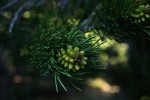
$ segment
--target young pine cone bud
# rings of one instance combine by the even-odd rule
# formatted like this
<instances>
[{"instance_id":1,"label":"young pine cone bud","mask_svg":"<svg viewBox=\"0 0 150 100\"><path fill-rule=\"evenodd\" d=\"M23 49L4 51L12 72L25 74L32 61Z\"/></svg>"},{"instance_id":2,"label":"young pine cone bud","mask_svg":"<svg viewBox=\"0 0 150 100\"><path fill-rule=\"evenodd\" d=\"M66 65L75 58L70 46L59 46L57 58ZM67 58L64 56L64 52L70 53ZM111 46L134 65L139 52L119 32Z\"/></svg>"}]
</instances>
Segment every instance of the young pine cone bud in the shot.
<instances>
[{"instance_id":1,"label":"young pine cone bud","mask_svg":"<svg viewBox=\"0 0 150 100\"><path fill-rule=\"evenodd\" d=\"M131 13L131 17L132 17L134 23L139 23L146 22L150 20L150 5L141 5Z\"/></svg>"},{"instance_id":2,"label":"young pine cone bud","mask_svg":"<svg viewBox=\"0 0 150 100\"><path fill-rule=\"evenodd\" d=\"M78 47L74 47L74 48L70 45L66 48L68 49L65 49L61 48L61 49L58 55L59 55L58 58L58 60L63 67L69 70L76 71L80 70L80 69L85 67L86 64L87 66L87 62L88 58L86 57L85 56L85 51L80 51Z\"/></svg>"}]
</instances>

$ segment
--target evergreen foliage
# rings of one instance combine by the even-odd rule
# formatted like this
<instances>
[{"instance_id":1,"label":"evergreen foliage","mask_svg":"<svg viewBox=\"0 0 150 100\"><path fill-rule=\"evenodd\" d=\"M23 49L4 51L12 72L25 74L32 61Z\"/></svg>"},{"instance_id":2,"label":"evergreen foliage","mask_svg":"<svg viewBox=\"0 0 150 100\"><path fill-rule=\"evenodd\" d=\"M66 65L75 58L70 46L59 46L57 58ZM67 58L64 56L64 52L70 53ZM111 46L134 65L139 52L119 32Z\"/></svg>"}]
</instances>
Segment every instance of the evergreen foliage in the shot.
<instances>
[{"instance_id":1,"label":"evergreen foliage","mask_svg":"<svg viewBox=\"0 0 150 100\"><path fill-rule=\"evenodd\" d=\"M117 85L121 86L122 90L134 100L140 100L149 99L150 91L149 93L150 76L149 72L150 58L149 56L150 52L150 0L20 0L1 0L0 3L0 69L0 79L5 80L10 85L9 81L15 80L15 75L29 76L33 78L47 78L54 83L57 93L60 89L60 86L66 91L73 88L69 88L69 84L81 92L80 83L87 83L87 78L100 74L101 71L106 74L111 75L108 77L113 77ZM114 39L119 43L121 42L126 43L126 53L127 57L122 57L123 51L116 53L114 48L119 50L117 46L116 47L102 48L101 45L106 42L108 43L107 39ZM1 82L0 85L4 88L0 90L0 96L0 100L8 100L1 98L5 96L10 99L7 93L3 96L3 90L9 89L5 83ZM124 64L120 59L121 57L127 60ZM103 70L104 66L109 69ZM117 61L121 61L119 64L116 64ZM115 56L117 59L113 59L113 56ZM100 60L100 56L104 58ZM10 87L11 92L14 91ZM32 84L37 82L31 82Z\"/></svg>"},{"instance_id":2,"label":"evergreen foliage","mask_svg":"<svg viewBox=\"0 0 150 100\"><path fill-rule=\"evenodd\" d=\"M133 0L111 0L113 1L102 0L102 1L98 7L98 8L96 11L96 27L104 32L106 36L112 37L119 41L132 41L137 40L142 42L145 41L149 40L149 9L149 4L147 1ZM135 10L140 9L137 7L143 7L140 12L143 15L141 15L142 18L137 21L138 19L135 18ZM145 23L140 23L140 22L144 22ZM136 18L138 16L137 14ZM142 16L144 16L146 17L142 17ZM95 23L94 21L94 23L93 26Z\"/></svg>"},{"instance_id":3,"label":"evergreen foliage","mask_svg":"<svg viewBox=\"0 0 150 100\"><path fill-rule=\"evenodd\" d=\"M71 81L71 79L76 80L84 80L84 76L87 77L86 73L92 72L92 69L97 69L95 70L101 69L98 54L99 56L100 50L100 49L91 45L90 42L93 37L88 38L84 38L84 34L80 31L73 27L65 25L66 26L52 26L48 24L46 25L48 25L45 29L41 24L40 26L36 31L34 35L33 34L34 38L29 44L30 49L29 52L29 61L32 67L39 69L42 75L46 76L50 74L51 75L55 76L55 83L57 91L58 91L57 81L58 82L59 82L65 90L67 90L66 89L61 80L61 77L65 77L67 79ZM64 68L64 67L68 67L69 68ZM80 69L80 68L84 68L85 69Z\"/></svg>"}]
</instances>

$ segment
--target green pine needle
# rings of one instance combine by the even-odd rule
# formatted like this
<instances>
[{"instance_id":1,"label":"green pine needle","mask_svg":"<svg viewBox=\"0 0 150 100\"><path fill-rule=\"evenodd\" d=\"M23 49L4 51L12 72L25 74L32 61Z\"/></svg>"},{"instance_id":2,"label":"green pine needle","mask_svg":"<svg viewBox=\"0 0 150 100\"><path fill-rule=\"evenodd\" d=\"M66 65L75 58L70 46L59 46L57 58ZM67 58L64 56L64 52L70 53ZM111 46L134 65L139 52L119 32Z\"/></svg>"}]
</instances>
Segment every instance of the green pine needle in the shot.
<instances>
[{"instance_id":1,"label":"green pine needle","mask_svg":"<svg viewBox=\"0 0 150 100\"><path fill-rule=\"evenodd\" d=\"M57 78L59 82L64 89L66 92L67 90L66 88L60 79L58 75L57 74Z\"/></svg>"},{"instance_id":2,"label":"green pine needle","mask_svg":"<svg viewBox=\"0 0 150 100\"><path fill-rule=\"evenodd\" d=\"M69 80L72 86L76 89L80 91L83 91L78 87L70 80Z\"/></svg>"},{"instance_id":3,"label":"green pine needle","mask_svg":"<svg viewBox=\"0 0 150 100\"><path fill-rule=\"evenodd\" d=\"M58 92L58 88L57 79L57 74L55 72L54 76L55 74L55 82L56 92Z\"/></svg>"}]
</instances>

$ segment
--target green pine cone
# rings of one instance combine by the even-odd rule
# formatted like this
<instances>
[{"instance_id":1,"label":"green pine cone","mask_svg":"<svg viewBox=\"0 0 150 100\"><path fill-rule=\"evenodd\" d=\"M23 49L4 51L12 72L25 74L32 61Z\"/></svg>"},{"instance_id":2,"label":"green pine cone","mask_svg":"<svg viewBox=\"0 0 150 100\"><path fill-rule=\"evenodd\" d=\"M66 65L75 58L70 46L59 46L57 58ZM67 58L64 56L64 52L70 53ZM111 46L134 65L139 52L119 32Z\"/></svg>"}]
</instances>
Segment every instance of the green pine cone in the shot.
<instances>
[{"instance_id":1,"label":"green pine cone","mask_svg":"<svg viewBox=\"0 0 150 100\"><path fill-rule=\"evenodd\" d=\"M84 67L87 63L88 58L84 56L85 52L86 51L79 51L79 48L78 47L74 47L74 48L70 45L69 45L66 50L62 48L61 49L59 55L58 60L63 66L69 70L76 71L82 69L80 68L84 68Z\"/></svg>"},{"instance_id":2,"label":"green pine cone","mask_svg":"<svg viewBox=\"0 0 150 100\"><path fill-rule=\"evenodd\" d=\"M134 23L141 23L149 21L150 16L150 12L147 10L150 9L150 5L146 4L148 5L141 5L133 11L132 10L131 17L132 18Z\"/></svg>"}]
</instances>

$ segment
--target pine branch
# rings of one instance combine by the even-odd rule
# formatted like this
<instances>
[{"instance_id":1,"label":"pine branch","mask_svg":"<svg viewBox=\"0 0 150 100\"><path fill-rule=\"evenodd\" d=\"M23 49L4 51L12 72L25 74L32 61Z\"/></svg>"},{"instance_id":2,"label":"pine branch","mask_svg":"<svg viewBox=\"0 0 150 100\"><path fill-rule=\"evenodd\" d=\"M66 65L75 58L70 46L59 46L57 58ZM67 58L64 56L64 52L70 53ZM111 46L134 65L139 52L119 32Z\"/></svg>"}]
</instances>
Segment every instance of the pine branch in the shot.
<instances>
[{"instance_id":1,"label":"pine branch","mask_svg":"<svg viewBox=\"0 0 150 100\"><path fill-rule=\"evenodd\" d=\"M44 4L45 2L45 0L27 0L29 1L25 1L22 5L21 4L15 12L14 12L11 20L8 26L7 31L9 33L11 33L14 27L14 26L16 23L21 17L23 13L27 10L29 10L40 6ZM13 6L16 6L14 5L20 2L17 0L13 0L7 3L7 4L0 8L0 12L3 12L7 9Z\"/></svg>"},{"instance_id":2,"label":"pine branch","mask_svg":"<svg viewBox=\"0 0 150 100\"><path fill-rule=\"evenodd\" d=\"M57 26L57 27L44 23L44 27L39 27L35 36L32 42L30 42L29 49L30 53L28 61L30 66L38 70L40 70L41 74L45 76L49 75L54 74L54 75L56 90L58 93L58 82L67 92L67 90L63 81L62 78L67 80L68 79L79 80L80 82L84 80L91 71L91 74L93 70L99 70L100 64L99 60L95 60L99 58L98 53L99 55L100 49L95 47L90 44L92 38L93 40L93 37L87 39L83 37L83 33L74 27L68 26L66 23L66 26ZM74 84L73 86L77 88ZM94 61L92 60L95 59Z\"/></svg>"},{"instance_id":3,"label":"pine branch","mask_svg":"<svg viewBox=\"0 0 150 100\"><path fill-rule=\"evenodd\" d=\"M17 3L19 1L17 0L10 0L8 3L1 7L0 8L0 12L3 12L11 6Z\"/></svg>"}]
</instances>

